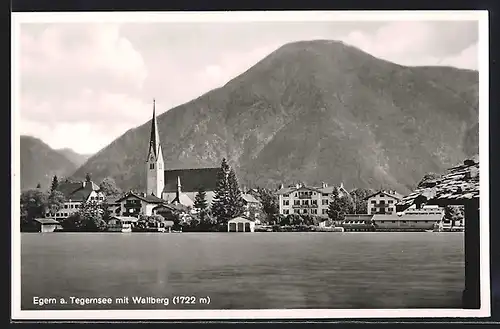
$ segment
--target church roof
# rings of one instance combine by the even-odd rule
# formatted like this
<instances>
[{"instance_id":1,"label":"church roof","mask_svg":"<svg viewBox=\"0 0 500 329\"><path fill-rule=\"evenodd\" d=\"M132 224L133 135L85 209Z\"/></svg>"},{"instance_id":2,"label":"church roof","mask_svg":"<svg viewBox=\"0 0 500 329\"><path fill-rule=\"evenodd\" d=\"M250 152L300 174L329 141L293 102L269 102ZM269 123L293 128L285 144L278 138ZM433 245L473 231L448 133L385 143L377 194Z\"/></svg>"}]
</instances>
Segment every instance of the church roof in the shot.
<instances>
[{"instance_id":1,"label":"church roof","mask_svg":"<svg viewBox=\"0 0 500 329\"><path fill-rule=\"evenodd\" d=\"M216 187L219 168L201 168L197 169L187 169L165 170L164 173L164 180L165 184L163 192L168 193L177 191L177 179L180 178L182 192L193 192L198 191L199 188L202 188L206 191L213 191Z\"/></svg>"}]
</instances>

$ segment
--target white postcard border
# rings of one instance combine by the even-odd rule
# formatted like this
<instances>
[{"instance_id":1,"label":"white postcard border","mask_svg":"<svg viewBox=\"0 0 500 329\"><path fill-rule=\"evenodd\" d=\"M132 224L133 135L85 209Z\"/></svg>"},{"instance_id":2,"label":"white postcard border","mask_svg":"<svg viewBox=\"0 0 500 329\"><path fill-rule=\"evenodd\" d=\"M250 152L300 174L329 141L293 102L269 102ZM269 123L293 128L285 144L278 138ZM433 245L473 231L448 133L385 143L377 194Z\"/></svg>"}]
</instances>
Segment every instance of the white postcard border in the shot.
<instances>
[{"instance_id":1,"label":"white postcard border","mask_svg":"<svg viewBox=\"0 0 500 329\"><path fill-rule=\"evenodd\" d=\"M333 11L231 12L121 12L12 13L11 46L12 51L11 68L12 101L11 114L12 147L11 151L12 217L11 235L12 239L11 264L11 316L13 320L84 320L88 319L101 320L204 320L259 319L294 319L409 318L486 317L490 316L490 274L489 251L489 86L489 76L488 11L346 11ZM480 221L480 252L481 308L477 310L459 309L273 309L251 310L53 310L21 310L21 251L19 226L20 222L20 177L19 122L20 118L19 29L21 23L77 23L90 22L101 23L142 22L231 22L350 21L356 20L375 21L403 21L407 20L432 21L474 20L479 22L479 131L481 170L480 183L481 206Z\"/></svg>"}]
</instances>

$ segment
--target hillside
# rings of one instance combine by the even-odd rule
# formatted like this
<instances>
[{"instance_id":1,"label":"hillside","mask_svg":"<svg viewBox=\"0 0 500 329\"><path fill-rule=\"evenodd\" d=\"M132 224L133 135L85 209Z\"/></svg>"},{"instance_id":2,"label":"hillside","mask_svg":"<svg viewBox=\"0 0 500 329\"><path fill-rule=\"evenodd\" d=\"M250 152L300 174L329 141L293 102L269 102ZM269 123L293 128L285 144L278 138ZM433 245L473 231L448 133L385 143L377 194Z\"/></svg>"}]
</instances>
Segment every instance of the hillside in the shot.
<instances>
[{"instance_id":1,"label":"hillside","mask_svg":"<svg viewBox=\"0 0 500 329\"><path fill-rule=\"evenodd\" d=\"M78 167L84 164L88 159L92 155L88 154L81 154L77 153L71 149L67 148L66 148L55 150L58 152L64 155L64 156Z\"/></svg>"},{"instance_id":2,"label":"hillside","mask_svg":"<svg viewBox=\"0 0 500 329\"><path fill-rule=\"evenodd\" d=\"M49 190L53 176L57 175L59 178L69 176L77 169L77 165L71 161L62 154L49 146L39 139L29 136L20 136L20 168L21 190L35 188L39 182L43 190Z\"/></svg>"},{"instance_id":3,"label":"hillside","mask_svg":"<svg viewBox=\"0 0 500 329\"><path fill-rule=\"evenodd\" d=\"M343 181L346 187L394 188L401 193L407 193L426 172L439 172L478 152L478 72L447 67L406 67L378 59L356 48L334 41L319 40L286 44L225 85L159 116L158 120L166 167L172 169L220 165L221 157L227 157L237 171L241 183L249 185L276 186L279 182L288 183L300 180L312 185L320 182L337 183ZM91 158L74 174L78 179L90 171L96 179L111 175L122 188L140 188L145 186L144 162L148 143L149 122L130 130Z\"/></svg>"}]
</instances>

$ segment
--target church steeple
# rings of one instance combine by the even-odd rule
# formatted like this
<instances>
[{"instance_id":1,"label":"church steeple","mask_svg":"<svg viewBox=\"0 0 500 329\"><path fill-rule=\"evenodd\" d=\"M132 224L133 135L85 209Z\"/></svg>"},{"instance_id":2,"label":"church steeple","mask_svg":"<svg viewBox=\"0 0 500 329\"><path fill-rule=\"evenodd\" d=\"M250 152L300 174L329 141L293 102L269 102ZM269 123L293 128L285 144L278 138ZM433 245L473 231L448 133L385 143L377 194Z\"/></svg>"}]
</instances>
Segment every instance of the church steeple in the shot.
<instances>
[{"instance_id":1,"label":"church steeple","mask_svg":"<svg viewBox=\"0 0 500 329\"><path fill-rule=\"evenodd\" d=\"M146 166L147 174L146 191L148 195L154 195L161 198L162 196L164 185L164 170L163 165L164 165L157 122L155 104L155 99L153 99L153 115L151 123L151 129L150 134L148 155L146 161L147 162Z\"/></svg>"},{"instance_id":2,"label":"church steeple","mask_svg":"<svg viewBox=\"0 0 500 329\"><path fill-rule=\"evenodd\" d=\"M152 155L156 160L161 151L160 150L161 147L157 123L155 107L155 99L153 99L153 115L151 124L150 139L149 148L148 159L147 157L148 161L152 158Z\"/></svg>"}]
</instances>

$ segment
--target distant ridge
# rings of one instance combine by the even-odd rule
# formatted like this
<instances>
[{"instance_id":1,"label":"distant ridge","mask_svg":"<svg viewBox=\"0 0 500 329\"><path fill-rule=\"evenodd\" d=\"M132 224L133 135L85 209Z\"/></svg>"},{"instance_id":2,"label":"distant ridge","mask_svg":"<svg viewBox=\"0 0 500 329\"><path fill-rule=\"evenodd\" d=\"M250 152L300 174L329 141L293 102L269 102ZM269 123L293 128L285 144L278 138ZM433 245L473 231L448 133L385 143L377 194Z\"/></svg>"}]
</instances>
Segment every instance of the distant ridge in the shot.
<instances>
[{"instance_id":1,"label":"distant ridge","mask_svg":"<svg viewBox=\"0 0 500 329\"><path fill-rule=\"evenodd\" d=\"M440 172L478 152L478 72L447 67L407 67L376 58L354 47L336 41L318 40L291 43L283 46L225 85L160 115L158 121L166 168L196 168L218 166L222 157L226 157L235 168L242 184L249 186L273 186L301 181L315 185L323 181L332 184L343 182L346 187L390 188L402 193L410 191L425 173ZM97 180L111 175L122 188L145 188L144 162L148 144L149 122L127 132L91 158L73 176L80 178L90 171Z\"/></svg>"},{"instance_id":2,"label":"distant ridge","mask_svg":"<svg viewBox=\"0 0 500 329\"><path fill-rule=\"evenodd\" d=\"M42 190L49 190L53 176L57 175L60 179L71 175L78 167L79 163L74 162L65 155L69 153L69 150L61 152L61 150L54 150L40 139L30 136L22 135L20 138L20 166L21 172L20 177L22 190L34 188L40 183ZM79 156L74 151L74 155Z\"/></svg>"}]
</instances>

